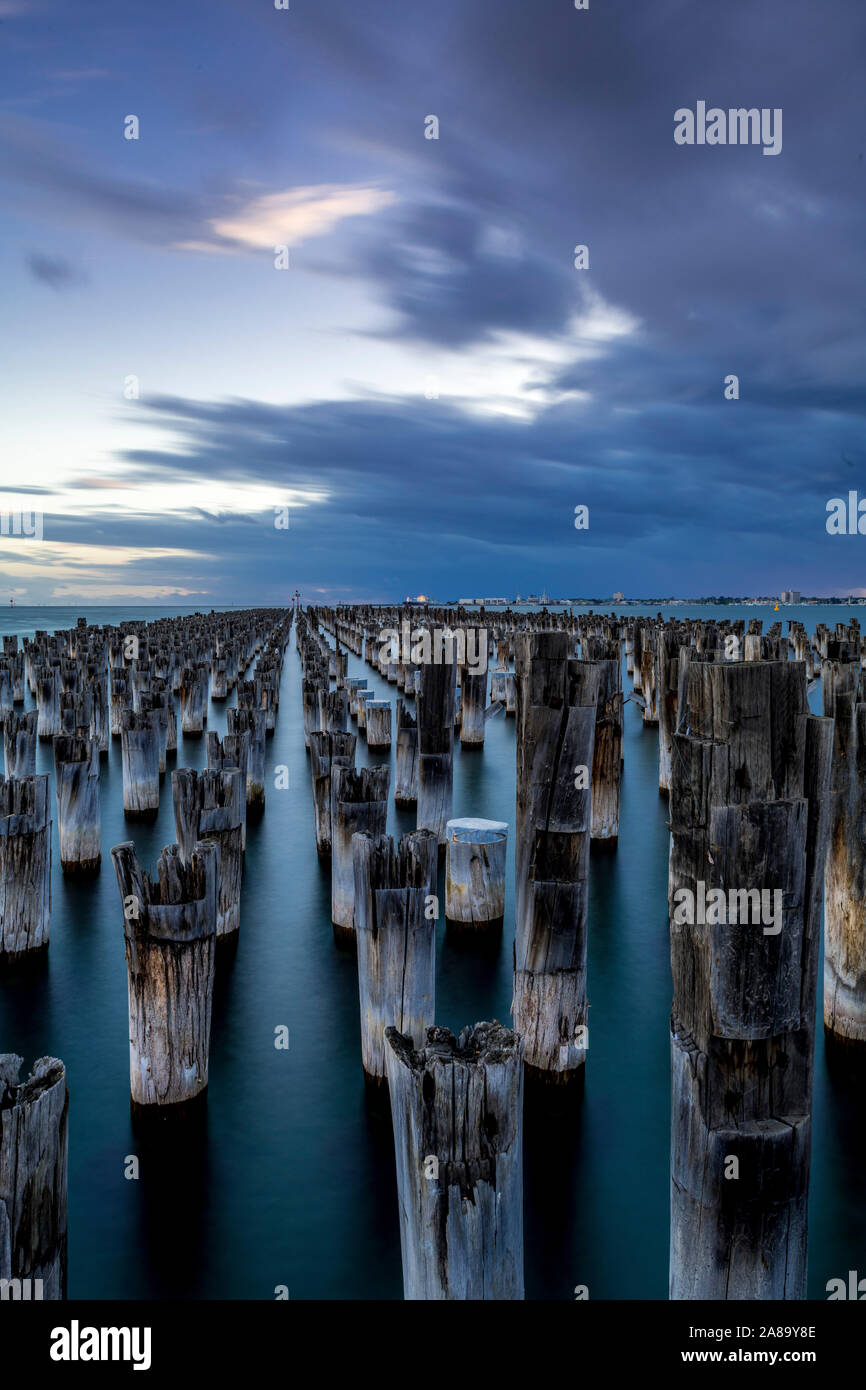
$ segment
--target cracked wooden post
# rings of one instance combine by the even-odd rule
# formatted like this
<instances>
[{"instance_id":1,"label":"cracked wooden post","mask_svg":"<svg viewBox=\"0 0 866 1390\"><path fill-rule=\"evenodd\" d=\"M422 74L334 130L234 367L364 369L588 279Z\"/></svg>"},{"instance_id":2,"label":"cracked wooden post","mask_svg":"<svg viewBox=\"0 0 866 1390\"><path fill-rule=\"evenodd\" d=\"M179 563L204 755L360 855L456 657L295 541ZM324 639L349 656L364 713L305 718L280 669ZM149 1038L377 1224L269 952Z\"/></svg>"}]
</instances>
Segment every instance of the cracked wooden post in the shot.
<instances>
[{"instance_id":1,"label":"cracked wooden post","mask_svg":"<svg viewBox=\"0 0 866 1390\"><path fill-rule=\"evenodd\" d=\"M508 671L505 675L505 692L506 716L516 716L516 689L514 673Z\"/></svg>"},{"instance_id":2,"label":"cracked wooden post","mask_svg":"<svg viewBox=\"0 0 866 1390\"><path fill-rule=\"evenodd\" d=\"M357 720L358 706L358 696L360 691L367 691L367 685L366 678L348 677L345 683L347 695L349 715Z\"/></svg>"},{"instance_id":3,"label":"cracked wooden post","mask_svg":"<svg viewBox=\"0 0 866 1390\"><path fill-rule=\"evenodd\" d=\"M113 669L109 678L109 714L110 732L112 738L120 738L122 731L122 717L124 709L131 708L131 694L126 672L118 669Z\"/></svg>"},{"instance_id":4,"label":"cracked wooden post","mask_svg":"<svg viewBox=\"0 0 866 1390\"><path fill-rule=\"evenodd\" d=\"M183 667L180 686L181 732L185 738L201 738L203 731L203 726L206 719L209 679L207 667L197 665Z\"/></svg>"},{"instance_id":5,"label":"cracked wooden post","mask_svg":"<svg viewBox=\"0 0 866 1390\"><path fill-rule=\"evenodd\" d=\"M58 817L58 832L61 865L64 876L90 879L99 873L101 864L101 822L99 776L100 753L98 739L62 734L53 741L54 764Z\"/></svg>"},{"instance_id":6,"label":"cracked wooden post","mask_svg":"<svg viewBox=\"0 0 866 1390\"><path fill-rule=\"evenodd\" d=\"M415 719L402 699L398 698L396 709L395 784L394 795L395 807L413 808L417 806L418 787L417 766L417 745L418 733Z\"/></svg>"},{"instance_id":7,"label":"cracked wooden post","mask_svg":"<svg viewBox=\"0 0 866 1390\"><path fill-rule=\"evenodd\" d=\"M0 723L14 710L13 675L11 662L0 656Z\"/></svg>"},{"instance_id":8,"label":"cracked wooden post","mask_svg":"<svg viewBox=\"0 0 866 1390\"><path fill-rule=\"evenodd\" d=\"M331 811L331 785L332 769L337 766L354 767L357 736L350 733L330 733L314 730L310 735L310 750L315 832L318 858L322 861L330 861L332 848Z\"/></svg>"},{"instance_id":9,"label":"cracked wooden post","mask_svg":"<svg viewBox=\"0 0 866 1390\"><path fill-rule=\"evenodd\" d=\"M242 799L241 814L242 849L246 850L246 824L247 820L246 791L248 779L249 754L251 737L249 731L238 734L227 733L221 742L215 730L209 730L206 735L207 759L209 772L237 769L241 772L241 783L244 794Z\"/></svg>"},{"instance_id":10,"label":"cracked wooden post","mask_svg":"<svg viewBox=\"0 0 866 1390\"><path fill-rule=\"evenodd\" d=\"M168 745L169 707L171 702L167 690L158 688L161 683L156 681L151 689L141 696L139 711L150 713L153 718L157 739L158 768L161 779L165 775Z\"/></svg>"},{"instance_id":11,"label":"cracked wooden post","mask_svg":"<svg viewBox=\"0 0 866 1390\"><path fill-rule=\"evenodd\" d=\"M156 820L159 808L159 765L160 733L154 712L136 712L130 709L123 709L121 719L121 738L124 816L128 819L150 823Z\"/></svg>"},{"instance_id":12,"label":"cracked wooden post","mask_svg":"<svg viewBox=\"0 0 866 1390\"><path fill-rule=\"evenodd\" d=\"M831 822L825 874L825 912L823 1018L829 1057L861 1069L866 1063L866 859L863 842L863 827L866 822L866 708L859 656L846 652L847 659L825 659L822 670L823 713L835 719L834 751L831 787Z\"/></svg>"},{"instance_id":13,"label":"cracked wooden post","mask_svg":"<svg viewBox=\"0 0 866 1390\"><path fill-rule=\"evenodd\" d=\"M190 863L200 841L207 840L218 844L220 852L217 897L216 934L218 942L239 931L240 898L243 869L243 848L242 825L245 814L244 785L240 770L234 767L212 772L181 769L172 772L172 791L178 848L185 863Z\"/></svg>"},{"instance_id":14,"label":"cracked wooden post","mask_svg":"<svg viewBox=\"0 0 866 1390\"><path fill-rule=\"evenodd\" d=\"M485 732L485 711L487 703L487 673L486 664L484 671L477 671L465 666L461 667L460 674L461 708L460 739L461 747L483 749ZM486 641L486 633L482 632L480 640ZM476 653L478 650L477 643L479 639L476 632Z\"/></svg>"},{"instance_id":15,"label":"cracked wooden post","mask_svg":"<svg viewBox=\"0 0 866 1390\"><path fill-rule=\"evenodd\" d=\"M4 743L5 775L19 779L35 775L36 761L36 739L37 714L35 710L31 710L24 714L10 713L4 723L3 737Z\"/></svg>"},{"instance_id":16,"label":"cracked wooden post","mask_svg":"<svg viewBox=\"0 0 866 1390\"><path fill-rule=\"evenodd\" d=\"M669 895L674 996L671 1020L672 1096L670 1298L675 1299L804 1299L805 1295L812 1082L821 891L828 830L832 721L808 715L805 672L802 664L691 661L688 666L672 765Z\"/></svg>"},{"instance_id":17,"label":"cracked wooden post","mask_svg":"<svg viewBox=\"0 0 866 1390\"><path fill-rule=\"evenodd\" d=\"M665 627L659 631L655 657L655 673L659 730L659 791L669 794L671 781L671 764L673 753L673 735L677 725L677 713L680 667L679 653L682 645L687 643L682 633L675 628Z\"/></svg>"},{"instance_id":18,"label":"cracked wooden post","mask_svg":"<svg viewBox=\"0 0 866 1390\"><path fill-rule=\"evenodd\" d=\"M37 723L37 736L40 741L50 741L61 731L60 712L61 675L58 667L42 665L37 669L36 686L36 696L38 716Z\"/></svg>"},{"instance_id":19,"label":"cracked wooden post","mask_svg":"<svg viewBox=\"0 0 866 1390\"><path fill-rule=\"evenodd\" d=\"M435 901L439 844L432 832L422 830L403 835L396 850L392 837L385 835L375 838L366 833L353 835L354 892L363 1070L368 1085L377 1090L387 1084L385 1064L385 1028L392 1025L421 1045L435 1017Z\"/></svg>"},{"instance_id":20,"label":"cracked wooden post","mask_svg":"<svg viewBox=\"0 0 866 1390\"><path fill-rule=\"evenodd\" d=\"M353 945L355 941L354 912L354 881L352 835L365 832L377 838L385 834L390 771L387 766L359 769L332 764L331 773L331 832L332 920L335 940L342 945Z\"/></svg>"},{"instance_id":21,"label":"cracked wooden post","mask_svg":"<svg viewBox=\"0 0 866 1390\"><path fill-rule=\"evenodd\" d=\"M211 684L210 688L212 700L221 702L228 698L228 665L224 654L213 656L211 663Z\"/></svg>"},{"instance_id":22,"label":"cracked wooden post","mask_svg":"<svg viewBox=\"0 0 866 1390\"><path fill-rule=\"evenodd\" d=\"M395 1145L404 1293L405 1300L521 1300L524 1296L523 1259L522 1101L521 1038L495 1021L464 1028L457 1039L447 1028L429 1027L424 1045L418 1049L392 1025L385 1029L385 1051Z\"/></svg>"},{"instance_id":23,"label":"cracked wooden post","mask_svg":"<svg viewBox=\"0 0 866 1390\"><path fill-rule=\"evenodd\" d=\"M599 677L596 665L569 657L569 636L562 631L519 634L516 644L517 724L517 780L515 866L516 915L514 1013L515 1028L524 1037L525 1059L530 1078L558 1084L583 1081L587 1040L586 954L591 816L591 782Z\"/></svg>"},{"instance_id":24,"label":"cracked wooden post","mask_svg":"<svg viewBox=\"0 0 866 1390\"><path fill-rule=\"evenodd\" d=\"M599 674L599 690L593 751L592 773L591 848L597 851L617 851L618 840L623 754L623 703L622 672L618 639L592 637L582 640L581 651L585 658L596 663Z\"/></svg>"},{"instance_id":25,"label":"cracked wooden post","mask_svg":"<svg viewBox=\"0 0 866 1390\"><path fill-rule=\"evenodd\" d=\"M108 685L105 669L93 674L89 678L87 688L90 706L90 735L97 740L101 757L108 757L111 736Z\"/></svg>"},{"instance_id":26,"label":"cracked wooden post","mask_svg":"<svg viewBox=\"0 0 866 1390\"><path fill-rule=\"evenodd\" d=\"M384 751L391 748L391 703L386 700L366 700L366 738L368 748L374 751Z\"/></svg>"},{"instance_id":27,"label":"cracked wooden post","mask_svg":"<svg viewBox=\"0 0 866 1390\"><path fill-rule=\"evenodd\" d=\"M302 701L305 747L309 750L311 733L322 730L322 720L321 697L323 693L327 694L327 681L315 672L309 676L305 676L302 681Z\"/></svg>"},{"instance_id":28,"label":"cracked wooden post","mask_svg":"<svg viewBox=\"0 0 866 1390\"><path fill-rule=\"evenodd\" d=\"M35 953L47 950L49 939L52 845L48 774L43 774L22 779L5 778L0 781L0 965L11 963Z\"/></svg>"},{"instance_id":29,"label":"cracked wooden post","mask_svg":"<svg viewBox=\"0 0 866 1390\"><path fill-rule=\"evenodd\" d=\"M661 631L655 624L647 623L641 627L640 676L640 691L645 699L642 714L642 721L645 727L656 727L659 722L659 697L657 661L657 649L661 636Z\"/></svg>"},{"instance_id":30,"label":"cracked wooden post","mask_svg":"<svg viewBox=\"0 0 866 1390\"><path fill-rule=\"evenodd\" d=\"M265 806L265 791L264 787L266 742L265 715L263 710L241 707L227 710L227 727L229 735L234 736L248 731L250 738L246 782L247 821L251 824L258 823L264 814Z\"/></svg>"},{"instance_id":31,"label":"cracked wooden post","mask_svg":"<svg viewBox=\"0 0 866 1390\"><path fill-rule=\"evenodd\" d=\"M446 924L449 929L465 936L477 939L501 935L504 919L507 835L508 823L478 818L450 819L446 827Z\"/></svg>"},{"instance_id":32,"label":"cracked wooden post","mask_svg":"<svg viewBox=\"0 0 866 1390\"><path fill-rule=\"evenodd\" d=\"M265 713L265 719L266 737L271 737L275 732L279 695L278 679L276 670L270 667L263 669L261 661L255 673L255 683L258 694L258 700Z\"/></svg>"},{"instance_id":33,"label":"cracked wooden post","mask_svg":"<svg viewBox=\"0 0 866 1390\"><path fill-rule=\"evenodd\" d=\"M111 852L123 905L128 975L131 1107L134 1115L182 1116L194 1110L206 1097L214 973L219 847L211 841L201 841L185 864L176 845L164 849L158 863L158 881L153 884L141 866L131 841L114 847Z\"/></svg>"},{"instance_id":34,"label":"cracked wooden post","mask_svg":"<svg viewBox=\"0 0 866 1390\"><path fill-rule=\"evenodd\" d=\"M320 714L317 728L330 733L346 732L348 728L348 697L344 688L329 692L323 689L319 691L319 700Z\"/></svg>"},{"instance_id":35,"label":"cracked wooden post","mask_svg":"<svg viewBox=\"0 0 866 1390\"><path fill-rule=\"evenodd\" d=\"M22 1057L0 1053L0 1289L11 1291L13 1299L64 1301L67 1291L67 1226L68 1096L65 1066L59 1059L45 1056L36 1061L27 1080L19 1082ZM12 1327L3 1327L8 1337Z\"/></svg>"},{"instance_id":36,"label":"cracked wooden post","mask_svg":"<svg viewBox=\"0 0 866 1390\"><path fill-rule=\"evenodd\" d=\"M431 829L438 835L440 853L444 853L446 825L452 813L453 797L453 738L455 707L455 666L442 659L444 654L441 638L433 638L439 649L431 652L432 660L421 662L416 712L418 735L418 790L417 813L418 828Z\"/></svg>"}]
</instances>

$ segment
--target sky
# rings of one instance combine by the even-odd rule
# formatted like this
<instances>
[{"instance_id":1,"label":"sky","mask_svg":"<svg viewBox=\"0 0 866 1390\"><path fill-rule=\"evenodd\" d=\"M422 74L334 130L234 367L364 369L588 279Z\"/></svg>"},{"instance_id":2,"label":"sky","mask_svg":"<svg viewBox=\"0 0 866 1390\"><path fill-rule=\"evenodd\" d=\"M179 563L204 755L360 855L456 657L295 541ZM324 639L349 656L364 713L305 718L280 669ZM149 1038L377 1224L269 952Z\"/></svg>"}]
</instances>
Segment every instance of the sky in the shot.
<instances>
[{"instance_id":1,"label":"sky","mask_svg":"<svg viewBox=\"0 0 866 1390\"><path fill-rule=\"evenodd\" d=\"M858 0L593 0L579 11L570 0L288 0L189 0L133 6L94 1L0 0L0 300L3 318L0 430L0 603L224 603L351 602L528 594L644 597L765 594L866 595L866 536L827 534L828 500L866 491L864 285L866 137L862 84L866 7ZM782 150L766 156L760 144L677 144L675 113L698 106L782 111Z\"/></svg>"}]
</instances>

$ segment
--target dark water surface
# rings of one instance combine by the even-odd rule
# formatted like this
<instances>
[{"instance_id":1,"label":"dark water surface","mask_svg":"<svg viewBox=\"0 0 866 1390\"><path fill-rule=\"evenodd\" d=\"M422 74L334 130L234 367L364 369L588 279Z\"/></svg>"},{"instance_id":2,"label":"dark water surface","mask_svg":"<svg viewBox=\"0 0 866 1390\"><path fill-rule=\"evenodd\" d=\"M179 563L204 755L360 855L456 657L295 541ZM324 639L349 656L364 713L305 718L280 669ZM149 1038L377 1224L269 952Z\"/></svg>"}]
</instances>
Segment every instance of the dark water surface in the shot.
<instances>
[{"instance_id":1,"label":"dark water surface","mask_svg":"<svg viewBox=\"0 0 866 1390\"><path fill-rule=\"evenodd\" d=\"M132 838L147 870L175 837L170 782L172 767L207 765L204 741L183 740L163 782L159 819L154 826L127 825L123 817L120 742L114 739L101 775L103 868L95 884L67 885L60 874L55 828L51 945L45 965L9 975L0 982L0 1049L33 1058L52 1053L66 1062L70 1095L69 1297L78 1298L273 1298L276 1285L287 1285L292 1299L397 1299L403 1295L390 1130L367 1112L361 1067L356 962L332 943L329 878L316 859L308 754L304 751L299 667L293 631L285 662L276 735L268 741L266 817L248 832L238 952L219 969L215 998L205 1136L152 1154L133 1136L129 1116L127 994L121 907L109 849ZM570 1299L576 1284L587 1284L591 1298L667 1298L669 1111L668 1022L671 998L667 914L668 807L657 791L658 731L643 730L638 708L628 703L619 854L592 860L589 961L590 1038L585 1095L573 1124L527 1119L525 1174L526 1293L530 1299ZM440 926L437 956L437 1021L454 1029L485 1018L510 1022L513 923L514 721L501 716L488 721L484 754L455 749L454 814L502 819L510 825L505 931L499 953L484 959L453 949ZM866 1171L862 1117L866 1097L830 1079L825 1066L819 999L810 1214L809 1297L824 1298L827 1279L866 1269ZM121 609L16 609L0 614L0 634L73 626L79 613L100 624L194 610L128 607ZM830 606L795 609L706 608L706 617L799 618L809 626L846 620L861 610ZM383 699L397 693L350 653L349 675L362 675ZM395 835L414 828L414 813L396 813L391 803L388 830ZM225 731L225 705L210 705L208 727ZM37 770L52 772L50 744L38 745ZM127 1155L141 1157L141 1178L126 1180ZM275 1050L274 1029L289 1027L290 1050ZM289 767L289 790L274 789L274 769ZM359 739L360 765L382 760ZM700 609L676 606L664 614L696 617Z\"/></svg>"}]
</instances>

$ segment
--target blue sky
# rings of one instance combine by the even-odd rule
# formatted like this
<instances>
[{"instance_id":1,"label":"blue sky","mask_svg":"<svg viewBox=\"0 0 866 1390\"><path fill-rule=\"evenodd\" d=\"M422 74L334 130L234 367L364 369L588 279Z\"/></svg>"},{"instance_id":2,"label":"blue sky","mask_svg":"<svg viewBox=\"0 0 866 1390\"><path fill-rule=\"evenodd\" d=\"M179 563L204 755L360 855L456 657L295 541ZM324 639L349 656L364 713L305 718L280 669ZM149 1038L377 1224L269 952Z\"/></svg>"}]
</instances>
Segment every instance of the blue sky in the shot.
<instances>
[{"instance_id":1,"label":"blue sky","mask_svg":"<svg viewBox=\"0 0 866 1390\"><path fill-rule=\"evenodd\" d=\"M0 0L0 245L4 351L0 511L37 508L44 513L42 542L0 535L0 602L285 602L297 587L310 602L547 591L567 596L866 592L865 537L826 534L826 501L866 485L864 438L864 123L861 74L866 12L860 0L732 0L593 0L584 12L561 0L448 0L438 4L294 0L286 11L259 0L129 6ZM697 104L783 109L783 151L772 158L753 146L677 146L674 111ZM589 246L589 269L574 269L575 245ZM724 400L727 374L739 376L739 400ZM289 530L274 528L274 508L289 505ZM589 506L589 529L574 530L576 505ZM275 269L275 246L288 245L290 269ZM127 116L138 116L139 140L123 138ZM424 138L427 116L438 116L439 139Z\"/></svg>"}]
</instances>

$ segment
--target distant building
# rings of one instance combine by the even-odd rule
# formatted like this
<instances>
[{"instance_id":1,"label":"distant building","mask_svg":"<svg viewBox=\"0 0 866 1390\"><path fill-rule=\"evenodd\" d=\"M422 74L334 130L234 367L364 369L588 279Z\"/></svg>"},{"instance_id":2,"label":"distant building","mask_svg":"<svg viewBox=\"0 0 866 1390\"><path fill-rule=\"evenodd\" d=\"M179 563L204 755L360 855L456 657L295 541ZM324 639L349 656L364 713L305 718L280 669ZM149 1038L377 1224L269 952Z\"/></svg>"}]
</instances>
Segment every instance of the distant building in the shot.
<instances>
[{"instance_id":1,"label":"distant building","mask_svg":"<svg viewBox=\"0 0 866 1390\"><path fill-rule=\"evenodd\" d=\"M801 601L801 592L793 590L782 591L781 598L781 602L785 604L799 605Z\"/></svg>"},{"instance_id":2,"label":"distant building","mask_svg":"<svg viewBox=\"0 0 866 1390\"><path fill-rule=\"evenodd\" d=\"M622 603L624 600L624 596L622 592L618 591L613 594L612 599L613 603Z\"/></svg>"}]
</instances>

